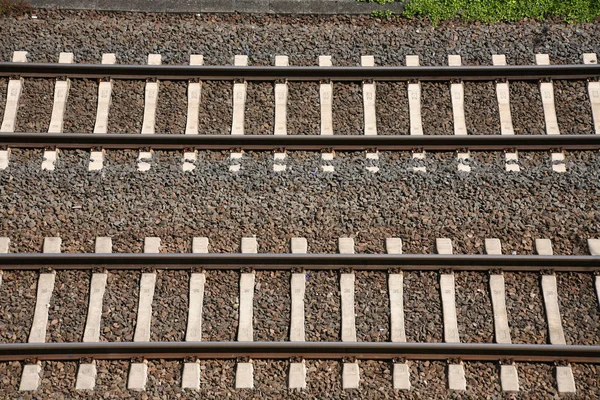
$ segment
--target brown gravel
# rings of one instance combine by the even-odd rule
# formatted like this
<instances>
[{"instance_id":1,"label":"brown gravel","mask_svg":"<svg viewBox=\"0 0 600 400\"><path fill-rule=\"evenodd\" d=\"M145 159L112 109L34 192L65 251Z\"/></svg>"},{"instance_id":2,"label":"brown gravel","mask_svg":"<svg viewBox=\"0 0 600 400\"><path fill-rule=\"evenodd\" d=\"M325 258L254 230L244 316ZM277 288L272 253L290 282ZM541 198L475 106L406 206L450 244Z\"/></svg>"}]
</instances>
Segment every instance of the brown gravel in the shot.
<instances>
[{"instance_id":1,"label":"brown gravel","mask_svg":"<svg viewBox=\"0 0 600 400\"><path fill-rule=\"evenodd\" d=\"M545 123L541 98L538 84L529 82L510 82L509 87L511 115L515 134L525 134L529 135L538 134L545 134Z\"/></svg>"},{"instance_id":2,"label":"brown gravel","mask_svg":"<svg viewBox=\"0 0 600 400\"><path fill-rule=\"evenodd\" d=\"M150 341L184 341L187 325L187 321L189 305L189 272L180 270L158 270L155 291L152 306L152 316Z\"/></svg>"},{"instance_id":3,"label":"brown gravel","mask_svg":"<svg viewBox=\"0 0 600 400\"><path fill-rule=\"evenodd\" d=\"M404 272L404 300L405 320L406 338L408 342L441 342L443 331L442 318L441 299L439 291L439 278L437 272Z\"/></svg>"},{"instance_id":4,"label":"brown gravel","mask_svg":"<svg viewBox=\"0 0 600 400\"><path fill-rule=\"evenodd\" d=\"M22 366L21 362L17 361L10 362L0 362L0 395L7 396L10 392L14 392L19 386L21 378L22 372Z\"/></svg>"},{"instance_id":5,"label":"brown gravel","mask_svg":"<svg viewBox=\"0 0 600 400\"><path fill-rule=\"evenodd\" d=\"M53 103L54 81L49 79L24 79L16 120L15 127L15 132L47 132L49 127L52 111Z\"/></svg>"},{"instance_id":6,"label":"brown gravel","mask_svg":"<svg viewBox=\"0 0 600 400\"><path fill-rule=\"evenodd\" d=\"M185 131L187 115L187 82L183 81L161 81L159 84L159 90L156 114L156 124L155 128L157 134L183 134Z\"/></svg>"},{"instance_id":7,"label":"brown gravel","mask_svg":"<svg viewBox=\"0 0 600 400\"><path fill-rule=\"evenodd\" d=\"M389 341L390 317L389 295L387 283L387 272L355 271L355 305L357 341L374 342Z\"/></svg>"},{"instance_id":8,"label":"brown gravel","mask_svg":"<svg viewBox=\"0 0 600 400\"><path fill-rule=\"evenodd\" d=\"M495 82L482 82L478 83L464 82L464 107L467 132L474 135L487 135L500 134L500 122L496 92Z\"/></svg>"},{"instance_id":9,"label":"brown gravel","mask_svg":"<svg viewBox=\"0 0 600 400\"><path fill-rule=\"evenodd\" d=\"M100 341L121 342L132 341L134 335L135 325L137 318L137 311L139 295L139 286L140 272L133 273L126 271L109 271L103 305L103 311L101 321Z\"/></svg>"},{"instance_id":10,"label":"brown gravel","mask_svg":"<svg viewBox=\"0 0 600 400\"><path fill-rule=\"evenodd\" d=\"M544 306L544 300L541 292L539 275L535 273L515 273L509 272L505 274L506 303L512 342L515 343L544 344L548 342L546 316Z\"/></svg>"},{"instance_id":11,"label":"brown gravel","mask_svg":"<svg viewBox=\"0 0 600 400\"><path fill-rule=\"evenodd\" d=\"M600 398L600 368L598 365L586 364L571 364L572 369L576 386L577 394L579 396L585 396L585 398L594 399Z\"/></svg>"},{"instance_id":12,"label":"brown gravel","mask_svg":"<svg viewBox=\"0 0 600 400\"><path fill-rule=\"evenodd\" d=\"M254 372L254 380L255 384L252 398L270 398L287 392L289 371L289 362L280 360L253 360Z\"/></svg>"},{"instance_id":13,"label":"brown gravel","mask_svg":"<svg viewBox=\"0 0 600 400\"><path fill-rule=\"evenodd\" d=\"M557 287L559 306L561 313L563 327L567 344L580 345L596 345L600 344L600 310L598 306L594 283L594 277L592 274L578 273L559 273L557 276Z\"/></svg>"},{"instance_id":14,"label":"brown gravel","mask_svg":"<svg viewBox=\"0 0 600 400\"><path fill-rule=\"evenodd\" d=\"M453 134L453 116L450 89L447 83L428 83L421 83L421 106L423 129L424 135L449 135Z\"/></svg>"},{"instance_id":15,"label":"brown gravel","mask_svg":"<svg viewBox=\"0 0 600 400\"><path fill-rule=\"evenodd\" d=\"M557 392L555 375L555 371L553 365L536 363L517 363L516 365L519 378L520 389L520 393L528 398L542 399L557 398Z\"/></svg>"},{"instance_id":16,"label":"brown gravel","mask_svg":"<svg viewBox=\"0 0 600 400\"><path fill-rule=\"evenodd\" d=\"M108 120L108 133L141 133L143 118L145 97L145 82L141 81L115 80L113 84L112 99Z\"/></svg>"},{"instance_id":17,"label":"brown gravel","mask_svg":"<svg viewBox=\"0 0 600 400\"><path fill-rule=\"evenodd\" d=\"M202 85L201 101L199 111L199 134L230 134L231 130L233 97L233 86L231 82L219 81L204 81Z\"/></svg>"},{"instance_id":18,"label":"brown gravel","mask_svg":"<svg viewBox=\"0 0 600 400\"><path fill-rule=\"evenodd\" d=\"M341 340L341 299L339 285L339 274L335 271L310 271L307 273L305 297L305 333L307 341L337 341Z\"/></svg>"},{"instance_id":19,"label":"brown gravel","mask_svg":"<svg viewBox=\"0 0 600 400\"><path fill-rule=\"evenodd\" d=\"M29 335L36 303L38 273L31 271L5 271L2 280L2 284L0 287L0 317L0 342L5 343L20 343L27 342Z\"/></svg>"},{"instance_id":20,"label":"brown gravel","mask_svg":"<svg viewBox=\"0 0 600 400\"><path fill-rule=\"evenodd\" d=\"M97 108L98 82L94 80L82 79L72 79L70 85L70 89L64 116L64 122L63 129L65 133L92 133L94 128L96 116Z\"/></svg>"},{"instance_id":21,"label":"brown gravel","mask_svg":"<svg viewBox=\"0 0 600 400\"><path fill-rule=\"evenodd\" d=\"M8 82L8 79L4 78L0 78L0 114L3 118L5 110L5 106L7 97ZM0 119L0 124L2 123L2 119Z\"/></svg>"},{"instance_id":22,"label":"brown gravel","mask_svg":"<svg viewBox=\"0 0 600 400\"><path fill-rule=\"evenodd\" d=\"M145 393L138 397L151 399L162 398L172 398L181 397L183 393L181 386L181 377L183 369L183 365L181 361L177 360L153 360L148 362L148 379Z\"/></svg>"},{"instance_id":23,"label":"brown gravel","mask_svg":"<svg viewBox=\"0 0 600 400\"><path fill-rule=\"evenodd\" d=\"M319 87L318 83L308 82L288 82L287 122L288 134L295 135L320 134L320 106Z\"/></svg>"},{"instance_id":24,"label":"brown gravel","mask_svg":"<svg viewBox=\"0 0 600 400\"><path fill-rule=\"evenodd\" d=\"M595 134L594 130L590 100L588 93L586 81L562 81L558 80L553 82L556 109L559 128L561 134Z\"/></svg>"},{"instance_id":25,"label":"brown gravel","mask_svg":"<svg viewBox=\"0 0 600 400\"><path fill-rule=\"evenodd\" d=\"M48 318L48 325L46 335L46 342L79 342L82 340L85 327L86 317L86 312L89 302L89 293L91 274L87 271L57 271L55 279L55 285L50 302Z\"/></svg>"},{"instance_id":26,"label":"brown gravel","mask_svg":"<svg viewBox=\"0 0 600 400\"><path fill-rule=\"evenodd\" d=\"M206 274L206 279L203 310L202 335L202 341L232 341L236 340L239 314L238 308L239 296L239 274L235 271L208 271Z\"/></svg>"},{"instance_id":27,"label":"brown gravel","mask_svg":"<svg viewBox=\"0 0 600 400\"><path fill-rule=\"evenodd\" d=\"M364 115L362 93L362 88L361 84L353 83L339 83L335 82L333 86L333 131L334 135L362 135L364 132Z\"/></svg>"},{"instance_id":28,"label":"brown gravel","mask_svg":"<svg viewBox=\"0 0 600 400\"><path fill-rule=\"evenodd\" d=\"M256 271L255 280L254 303L254 339L257 341L284 341L289 340L289 333L291 308L290 285L291 276L289 272L285 271Z\"/></svg>"},{"instance_id":29,"label":"brown gravel","mask_svg":"<svg viewBox=\"0 0 600 400\"><path fill-rule=\"evenodd\" d=\"M410 133L410 125L409 110L407 90L407 84L403 82L376 82L376 103L377 135L404 135Z\"/></svg>"},{"instance_id":30,"label":"brown gravel","mask_svg":"<svg viewBox=\"0 0 600 400\"><path fill-rule=\"evenodd\" d=\"M274 107L275 103L274 86L272 83L263 83L249 82L247 88L247 95L245 113L245 134L254 135L272 135L274 132L274 122L275 114Z\"/></svg>"},{"instance_id":31,"label":"brown gravel","mask_svg":"<svg viewBox=\"0 0 600 400\"><path fill-rule=\"evenodd\" d=\"M467 272L459 272L455 274L456 303L458 326L460 338L461 342L492 343L494 339L493 312L489 288L489 279L487 273Z\"/></svg>"}]
</instances>

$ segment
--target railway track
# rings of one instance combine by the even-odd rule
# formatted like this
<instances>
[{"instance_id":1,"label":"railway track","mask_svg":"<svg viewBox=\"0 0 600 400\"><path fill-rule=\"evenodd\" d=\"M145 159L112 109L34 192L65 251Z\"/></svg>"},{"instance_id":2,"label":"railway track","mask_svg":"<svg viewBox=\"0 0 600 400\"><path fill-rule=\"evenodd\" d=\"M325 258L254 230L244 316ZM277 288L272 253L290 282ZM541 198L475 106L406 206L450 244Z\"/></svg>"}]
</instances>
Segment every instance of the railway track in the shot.
<instances>
[{"instance_id":1,"label":"railway track","mask_svg":"<svg viewBox=\"0 0 600 400\"><path fill-rule=\"evenodd\" d=\"M450 390L467 390L465 363L476 361L495 362L503 392L519 392L519 370L521 363L539 362L555 364L556 387L560 393L575 393L577 385L571 366L577 363L600 363L600 345L574 345L563 329L563 324L570 324L571 312L559 306L561 290L556 275L582 270L591 276L600 270L600 240L588 239L590 256L555 256L549 239L536 239L537 256L502 255L500 239L485 239L486 255L454 255L451 239L440 238L436 240L437 255L402 255L402 241L398 238L386 239L387 255L355 254L355 244L352 238L339 238L339 255L325 254L309 255L307 239L293 238L291 244L291 254L259 254L257 238L242 238L242 254L209 254L209 238L199 237L192 240L192 254L160 254L160 238L145 238L144 254L112 254L112 241L109 237L96 238L96 254L61 254L61 238L53 237L44 240L44 254L9 254L9 238L1 238L0 266L8 272L31 269L39 270L36 302L27 343L0 344L0 361L25 361L19 390L36 390L40 383L43 361L54 360L67 361L80 360L76 383L76 390L94 390L97 374L96 363L102 360L131 360L128 381L129 390L144 390L148 380L148 361L155 359L175 359L183 362L180 385L185 390L199 389L201 380L200 359L236 359L235 388L254 388L254 363L262 359L287 359L287 380L289 389L305 389L310 378L305 362L312 359L341 360L343 389L358 389L361 381L361 361L384 360L393 366L392 380L394 389L408 391L415 382L413 360L447 361L447 383ZM57 274L72 268L92 270L85 328L76 334L81 340L69 343L45 343L48 337L48 315ZM539 272L548 332L548 344L525 344L511 341L512 317L508 307L504 272ZM151 342L152 324L157 321L152 312L158 269L182 269L189 269L188 313L185 341ZM402 279L407 272L437 269L443 321L443 338L441 342L422 343L406 341L413 310L404 308L404 294L411 291L411 285ZM488 282L492 308L494 335L491 343L461 343L461 315L457 312L455 274L464 271L489 271ZM260 295L260 283L256 284L256 272L263 269L290 270L289 332L283 341L255 341L254 322L257 304L254 297ZM133 342L105 342L107 325L101 321L107 313L103 307L103 297L110 288L110 276L117 269L142 269ZM240 284L227 290L238 290L237 341L203 341L203 311L205 291L213 283L211 273L213 269L235 271ZM387 270L387 289L379 294L388 298L389 308L383 318L389 321L389 332L376 342L357 341L355 290L356 279L355 270ZM331 268L339 270L340 311L341 326L339 339L327 341L307 340L307 327L314 323L304 303L317 300L307 298L313 272ZM596 292L595 307L600 303L600 275L594 276ZM590 325L591 335L598 328Z\"/></svg>"},{"instance_id":2,"label":"railway track","mask_svg":"<svg viewBox=\"0 0 600 400\"><path fill-rule=\"evenodd\" d=\"M520 171L517 152L527 150L550 150L553 171L565 172L565 150L595 150L600 148L600 138L595 135L560 135L552 80L586 79L594 133L600 133L600 67L595 53L585 53L582 65L551 65L547 54L536 54L536 66L507 66L504 55L493 55L493 66L462 66L460 56L448 55L448 66L419 66L418 56L407 56L405 67L376 67L373 56L362 56L361 67L334 67L330 56L320 56L318 67L290 67L287 56L275 56L275 66L248 66L248 56L235 56L234 66L205 66L203 55L191 55L189 65L162 65L160 54L148 55L148 65L117 65L115 54L104 54L102 65L74 64L73 53L61 53L58 63L27 63L27 52L15 52L11 63L0 63L0 76L12 77L8 83L6 104L0 136L0 145L6 147L0 154L0 169L6 169L9 164L9 148L46 148L42 169L53 170L58 158L57 149L91 149L89 170L102 170L105 149L141 149L138 159L138 169L145 172L151 167L152 150L183 149L182 167L185 172L194 170L198 150L231 150L231 172L240 171L244 150L274 150L274 171L285 171L286 152L296 150L317 150L322 152L322 171L329 172L335 171L330 162L337 151L362 150L372 165L366 168L373 173L378 171L378 151L395 150L413 151L413 160L423 160L426 151L456 151L459 171L470 172L470 150L501 150L505 152L506 171L514 172ZM15 132L20 97L27 78L46 78L56 80L52 115L47 134ZM109 134L108 124L114 82L119 80L141 80L145 82L145 102L141 132L131 132L119 135ZM201 104L202 82L207 80L230 81L233 86L231 135L200 135L198 116ZM321 121L319 135L287 135L288 82L314 82L319 84ZM511 114L509 83L521 81L539 82L547 135L515 135ZM467 127L465 120L465 82L495 82L500 125L497 135L468 135L477 132L477 127ZM388 135L377 130L376 82L406 82L410 120L406 135ZM64 117L68 101L70 80L83 79L99 79L96 117L93 136L86 132L63 133ZM448 82L451 95L454 136L424 135L421 113L421 82ZM335 109L333 102L334 82L362 82L363 102L363 135L334 135L332 115ZM160 81L188 81L186 134L173 136L155 132L157 105L161 100ZM274 132L254 132L249 136L245 129L245 109L248 82L274 82ZM425 168L417 166L413 170L422 172Z\"/></svg>"}]
</instances>

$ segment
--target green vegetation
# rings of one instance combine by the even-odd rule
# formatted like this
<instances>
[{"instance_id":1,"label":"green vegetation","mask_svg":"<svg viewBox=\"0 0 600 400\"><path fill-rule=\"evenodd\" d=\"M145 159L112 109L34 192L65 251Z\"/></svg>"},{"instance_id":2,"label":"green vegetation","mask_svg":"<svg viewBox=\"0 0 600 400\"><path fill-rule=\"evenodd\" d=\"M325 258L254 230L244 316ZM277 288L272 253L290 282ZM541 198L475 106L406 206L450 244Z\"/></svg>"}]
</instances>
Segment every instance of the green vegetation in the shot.
<instances>
[{"instance_id":1,"label":"green vegetation","mask_svg":"<svg viewBox=\"0 0 600 400\"><path fill-rule=\"evenodd\" d=\"M393 16L395 14L390 10L375 10L371 12L371 16L377 18L389 18Z\"/></svg>"},{"instance_id":2,"label":"green vegetation","mask_svg":"<svg viewBox=\"0 0 600 400\"><path fill-rule=\"evenodd\" d=\"M406 5L403 15L407 17L422 17L430 19L434 23L444 20L456 18L468 21L479 21L489 23L503 21L517 21L526 18L533 18L542 20L549 16L555 16L570 22L591 22L600 15L600 0L410 0Z\"/></svg>"},{"instance_id":3,"label":"green vegetation","mask_svg":"<svg viewBox=\"0 0 600 400\"><path fill-rule=\"evenodd\" d=\"M357 0L357 2L370 3L375 3L381 5L390 4L388 3L393 3L397 0Z\"/></svg>"},{"instance_id":4,"label":"green vegetation","mask_svg":"<svg viewBox=\"0 0 600 400\"><path fill-rule=\"evenodd\" d=\"M26 3L25 1L19 0L0 0L0 16L15 15L20 15L24 14L33 10L30 4Z\"/></svg>"}]
</instances>

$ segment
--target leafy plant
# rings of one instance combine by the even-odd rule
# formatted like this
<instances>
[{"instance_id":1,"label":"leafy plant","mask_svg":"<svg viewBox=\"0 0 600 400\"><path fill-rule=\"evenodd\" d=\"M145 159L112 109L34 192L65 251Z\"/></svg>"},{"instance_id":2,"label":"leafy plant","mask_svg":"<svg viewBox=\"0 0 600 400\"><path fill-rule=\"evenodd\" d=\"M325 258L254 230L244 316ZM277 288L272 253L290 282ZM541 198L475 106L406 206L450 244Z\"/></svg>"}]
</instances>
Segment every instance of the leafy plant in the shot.
<instances>
[{"instance_id":1,"label":"leafy plant","mask_svg":"<svg viewBox=\"0 0 600 400\"><path fill-rule=\"evenodd\" d=\"M371 16L377 18L388 18L392 17L394 13L390 10L375 10L371 12Z\"/></svg>"}]
</instances>

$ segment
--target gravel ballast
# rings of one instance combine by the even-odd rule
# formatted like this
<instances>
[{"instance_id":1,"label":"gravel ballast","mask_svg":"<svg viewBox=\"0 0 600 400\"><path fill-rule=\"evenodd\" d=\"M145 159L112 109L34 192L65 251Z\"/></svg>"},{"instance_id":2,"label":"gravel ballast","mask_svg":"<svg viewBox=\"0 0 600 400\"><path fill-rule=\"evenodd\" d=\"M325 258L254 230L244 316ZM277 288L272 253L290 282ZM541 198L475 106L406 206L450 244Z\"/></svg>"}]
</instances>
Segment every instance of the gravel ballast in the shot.
<instances>
[{"instance_id":1,"label":"gravel ballast","mask_svg":"<svg viewBox=\"0 0 600 400\"><path fill-rule=\"evenodd\" d=\"M67 100L67 104L65 109L63 129L65 133L93 133L96 118L98 89L98 82L94 80L80 79L72 79L70 83L69 95Z\"/></svg>"},{"instance_id":2,"label":"gravel ballast","mask_svg":"<svg viewBox=\"0 0 600 400\"><path fill-rule=\"evenodd\" d=\"M48 315L48 322L46 338L46 342L82 342L86 319L86 312L89 301L89 288L91 276L90 271L57 271L55 279L55 284L50 303Z\"/></svg>"},{"instance_id":3,"label":"gravel ballast","mask_svg":"<svg viewBox=\"0 0 600 400\"><path fill-rule=\"evenodd\" d=\"M0 342L5 343L20 343L27 342L30 333L36 301L38 273L30 271L5 271L2 277L2 284L0 287L0 317Z\"/></svg>"},{"instance_id":4,"label":"gravel ballast","mask_svg":"<svg viewBox=\"0 0 600 400\"><path fill-rule=\"evenodd\" d=\"M53 104L54 81L49 79L24 79L15 124L15 132L48 132L51 117Z\"/></svg>"}]
</instances>

